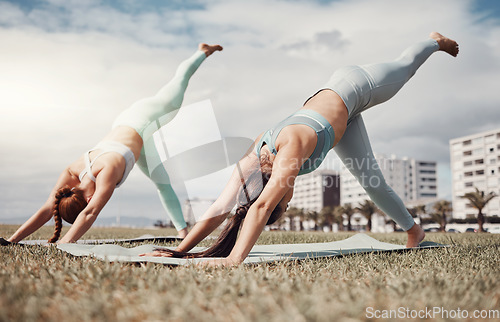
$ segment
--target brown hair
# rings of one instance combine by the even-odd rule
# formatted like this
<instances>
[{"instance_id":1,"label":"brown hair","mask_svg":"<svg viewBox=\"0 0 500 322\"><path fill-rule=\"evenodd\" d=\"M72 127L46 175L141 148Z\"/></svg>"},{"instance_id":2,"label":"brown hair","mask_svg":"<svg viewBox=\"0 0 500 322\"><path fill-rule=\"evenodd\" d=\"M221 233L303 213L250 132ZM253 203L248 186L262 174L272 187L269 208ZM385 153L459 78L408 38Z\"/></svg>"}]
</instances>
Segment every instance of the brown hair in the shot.
<instances>
[{"instance_id":1,"label":"brown hair","mask_svg":"<svg viewBox=\"0 0 500 322\"><path fill-rule=\"evenodd\" d=\"M180 252L167 249L155 249L158 251L168 253L177 258L221 257L227 257L233 249L237 239L239 229L250 207L256 200L271 177L272 169L272 162L263 154L260 161L261 165L260 170L255 171L246 181L242 178L242 186L239 191L237 199L238 207L232 217L228 221L225 227L214 244L211 247L204 251L196 253ZM284 211L279 204L272 212L266 224L270 225L274 223L280 218ZM250 195L257 195L251 200Z\"/></svg>"},{"instance_id":2,"label":"brown hair","mask_svg":"<svg viewBox=\"0 0 500 322\"><path fill-rule=\"evenodd\" d=\"M65 186L57 191L55 195L55 200L52 215L53 213L55 224L55 228L54 235L47 241L50 243L56 242L59 238L61 233L62 227L62 218L67 222L73 224L79 214L88 204L83 195L83 190L76 188L72 188Z\"/></svg>"}]
</instances>

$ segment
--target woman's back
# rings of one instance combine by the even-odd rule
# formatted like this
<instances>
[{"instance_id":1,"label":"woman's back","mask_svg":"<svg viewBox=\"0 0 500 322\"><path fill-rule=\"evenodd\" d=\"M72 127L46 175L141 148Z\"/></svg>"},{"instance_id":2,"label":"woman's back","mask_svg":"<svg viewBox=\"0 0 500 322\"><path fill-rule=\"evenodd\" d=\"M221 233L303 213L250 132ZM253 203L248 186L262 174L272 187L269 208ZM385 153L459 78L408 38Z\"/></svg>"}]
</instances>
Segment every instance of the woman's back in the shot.
<instances>
[{"instance_id":1,"label":"woman's back","mask_svg":"<svg viewBox=\"0 0 500 322\"><path fill-rule=\"evenodd\" d=\"M142 147L142 140L135 130L129 127L123 126L119 126L114 129L97 145L92 149L86 152L77 160L68 167L70 173L82 183L79 184L83 187L87 187L95 182L96 178L104 168L112 179L118 185L123 181L126 168L130 163L127 162L127 158L134 162L139 158Z\"/></svg>"}]
</instances>

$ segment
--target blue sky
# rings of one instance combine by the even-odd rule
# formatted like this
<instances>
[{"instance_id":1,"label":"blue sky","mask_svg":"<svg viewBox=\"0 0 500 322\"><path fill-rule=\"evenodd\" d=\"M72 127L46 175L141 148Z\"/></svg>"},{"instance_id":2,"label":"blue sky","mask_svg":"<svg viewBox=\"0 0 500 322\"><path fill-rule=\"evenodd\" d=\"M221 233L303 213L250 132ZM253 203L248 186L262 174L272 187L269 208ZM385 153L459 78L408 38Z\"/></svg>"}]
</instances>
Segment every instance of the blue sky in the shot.
<instances>
[{"instance_id":1,"label":"blue sky","mask_svg":"<svg viewBox=\"0 0 500 322\"><path fill-rule=\"evenodd\" d=\"M300 107L304 100L324 84L334 70L344 65L370 63L395 58L407 46L426 37L430 31L437 30L459 41L462 50L456 60L439 52L431 57L411 81L393 100L366 112L365 120L375 152L438 161L440 197L447 198L451 195L448 143L450 139L500 127L498 84L500 72L500 2L480 0L406 1L394 0L309 1L244 0L166 1L23 0L0 2L0 107L1 111L0 128L2 157L0 161L0 218L27 217L43 203L61 170L98 142L107 132L117 114L138 99L152 94L170 78L178 63L192 53L199 42L219 43L226 48L207 60L193 78L185 98L186 105L210 98L221 131L224 136L254 137ZM141 215L161 219L165 216L152 185L139 171L134 170L125 184L118 190L102 215ZM215 197L223 184L220 180L207 180L195 184L201 197ZM337 162L333 153L329 163Z\"/></svg>"},{"instance_id":2,"label":"blue sky","mask_svg":"<svg viewBox=\"0 0 500 322\"><path fill-rule=\"evenodd\" d=\"M477 0L479 1L475 1L472 7L474 12L475 11L479 13L484 14L485 14L487 18L496 19L498 24L498 18L500 15L500 2L499 2L495 0Z\"/></svg>"}]
</instances>

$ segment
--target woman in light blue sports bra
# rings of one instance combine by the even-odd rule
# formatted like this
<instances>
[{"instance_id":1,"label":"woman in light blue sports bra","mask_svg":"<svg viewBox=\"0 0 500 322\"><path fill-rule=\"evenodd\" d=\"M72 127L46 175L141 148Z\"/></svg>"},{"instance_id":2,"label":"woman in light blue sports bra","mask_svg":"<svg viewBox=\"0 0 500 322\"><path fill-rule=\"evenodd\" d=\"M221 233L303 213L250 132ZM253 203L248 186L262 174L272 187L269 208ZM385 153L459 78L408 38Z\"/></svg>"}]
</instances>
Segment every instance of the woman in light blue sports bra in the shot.
<instances>
[{"instance_id":1,"label":"woman in light blue sports bra","mask_svg":"<svg viewBox=\"0 0 500 322\"><path fill-rule=\"evenodd\" d=\"M362 118L361 113L371 107L386 101L395 95L432 53L441 50L455 57L458 53L458 43L433 31L428 39L410 46L394 61L377 64L344 67L334 73L329 81L296 112L257 138L251 152L240 161L223 193L206 213L203 221L199 221L175 251L156 251L146 255L186 257L223 257L225 258L207 262L207 265L232 265L241 263L247 256L266 224L274 222L286 208L293 194L293 186L296 176L313 171L319 166L329 150L333 148L339 157L382 211L388 215L408 233L407 247L417 247L425 235L420 226L416 224L401 200L386 183L373 154ZM220 224L235 204L240 205L214 246L202 253L186 253ZM238 230L244 218L243 224L238 238Z\"/></svg>"},{"instance_id":2,"label":"woman in light blue sports bra","mask_svg":"<svg viewBox=\"0 0 500 322\"><path fill-rule=\"evenodd\" d=\"M156 130L170 121L176 114L181 106L189 80L204 60L214 52L222 50L222 46L201 44L195 54L180 64L173 79L158 92L155 96L138 101L118 116L113 125L112 131L92 149L88 151L79 159L70 165L63 171L45 204L7 240L11 242L18 242L38 229L54 216L56 226L54 236L48 241L52 243L59 239L62 226L62 218L73 225L59 243L75 242L89 229L117 187L123 183L136 162L142 171L156 185L160 199L181 237L185 237L187 230L180 203L170 183L168 173L159 168L149 169L146 159L159 158L151 137Z\"/></svg>"}]
</instances>

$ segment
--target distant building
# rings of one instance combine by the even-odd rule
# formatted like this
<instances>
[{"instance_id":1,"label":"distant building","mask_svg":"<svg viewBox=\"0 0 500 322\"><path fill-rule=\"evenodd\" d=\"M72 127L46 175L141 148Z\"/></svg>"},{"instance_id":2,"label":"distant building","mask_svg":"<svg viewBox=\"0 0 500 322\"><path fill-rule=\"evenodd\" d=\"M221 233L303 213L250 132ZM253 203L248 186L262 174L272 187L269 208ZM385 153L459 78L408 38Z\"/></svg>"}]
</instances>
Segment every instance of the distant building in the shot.
<instances>
[{"instance_id":1,"label":"distant building","mask_svg":"<svg viewBox=\"0 0 500 322\"><path fill-rule=\"evenodd\" d=\"M329 206L334 207L340 205L340 180L337 172L330 170L323 170L319 169L317 170L305 175L298 176L295 181L294 194L289 204L290 207L294 207L308 211L320 211L325 207Z\"/></svg>"},{"instance_id":2,"label":"distant building","mask_svg":"<svg viewBox=\"0 0 500 322\"><path fill-rule=\"evenodd\" d=\"M469 204L467 200L461 198L465 193L475 191L474 187L486 192L494 192L499 194L500 186L500 129L497 129L450 140L450 147L452 178L453 201L453 217L461 219L469 217L475 217L477 211ZM497 197L491 200L483 210L483 213L489 216L500 216L500 198Z\"/></svg>"},{"instance_id":3,"label":"distant building","mask_svg":"<svg viewBox=\"0 0 500 322\"><path fill-rule=\"evenodd\" d=\"M410 158L397 158L394 154L388 157L381 154L374 154L387 183L405 203L433 200L437 199L437 164L433 161L420 161ZM340 173L341 179L341 205L349 203L355 207L364 201L370 199L365 191L351 173L343 166Z\"/></svg>"}]
</instances>

